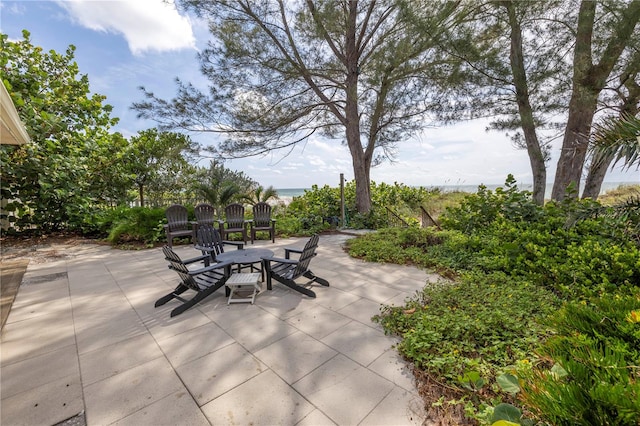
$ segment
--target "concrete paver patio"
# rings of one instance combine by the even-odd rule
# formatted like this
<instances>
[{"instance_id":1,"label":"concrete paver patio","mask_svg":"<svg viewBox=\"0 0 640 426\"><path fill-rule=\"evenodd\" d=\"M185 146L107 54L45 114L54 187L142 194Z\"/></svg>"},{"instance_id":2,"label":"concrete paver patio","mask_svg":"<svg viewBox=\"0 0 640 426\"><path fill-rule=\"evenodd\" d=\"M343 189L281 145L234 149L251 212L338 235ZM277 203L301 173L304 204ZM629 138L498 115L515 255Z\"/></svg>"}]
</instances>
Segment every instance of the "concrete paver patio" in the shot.
<instances>
[{"instance_id":1,"label":"concrete paver patio","mask_svg":"<svg viewBox=\"0 0 640 426\"><path fill-rule=\"evenodd\" d=\"M348 235L321 236L317 257L311 263L312 271L331 282L331 287L313 286L318 297L311 299L274 282L274 290L260 292L254 304L228 304L222 290L174 319L168 313L181 302L173 301L154 309L155 300L171 291L179 281L176 273L168 269L160 248L125 252L91 244L78 246L57 261L29 265L1 336L1 425L52 425L84 412L87 425L207 425L211 424L268 425L406 425L423 423L424 413L411 373L393 347L396 341L370 320L382 303L398 305L435 276L413 267L366 263L350 258L341 248ZM256 242L254 246L272 249L280 257L285 246L303 247L306 238ZM176 253L185 258L199 254L190 245L176 247Z\"/></svg>"}]
</instances>

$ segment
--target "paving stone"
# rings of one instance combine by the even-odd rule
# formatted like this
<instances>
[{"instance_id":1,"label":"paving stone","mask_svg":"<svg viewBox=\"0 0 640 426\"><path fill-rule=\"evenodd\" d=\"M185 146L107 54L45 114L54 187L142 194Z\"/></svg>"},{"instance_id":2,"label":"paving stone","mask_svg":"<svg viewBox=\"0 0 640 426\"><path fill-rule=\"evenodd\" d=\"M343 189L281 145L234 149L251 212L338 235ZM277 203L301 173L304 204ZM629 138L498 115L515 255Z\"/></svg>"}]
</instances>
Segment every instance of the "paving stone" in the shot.
<instances>
[{"instance_id":1,"label":"paving stone","mask_svg":"<svg viewBox=\"0 0 640 426\"><path fill-rule=\"evenodd\" d=\"M326 345L345 355L364 366L367 366L390 348L395 341L381 332L356 321L353 321L320 340Z\"/></svg>"},{"instance_id":2,"label":"paving stone","mask_svg":"<svg viewBox=\"0 0 640 426\"><path fill-rule=\"evenodd\" d=\"M350 425L359 424L391 391L395 386L394 384L349 359L343 355L338 355L294 384L293 387L333 421L340 425Z\"/></svg>"},{"instance_id":3,"label":"paving stone","mask_svg":"<svg viewBox=\"0 0 640 426\"><path fill-rule=\"evenodd\" d=\"M296 426L333 426L337 424L332 421L326 415L317 409L313 411L298 423L297 422Z\"/></svg>"},{"instance_id":4,"label":"paving stone","mask_svg":"<svg viewBox=\"0 0 640 426\"><path fill-rule=\"evenodd\" d=\"M382 402L377 406L371 412L358 426L363 426L412 425L418 426L423 424L425 416L424 401L417 395L399 387L395 387L392 392L388 394Z\"/></svg>"},{"instance_id":5,"label":"paving stone","mask_svg":"<svg viewBox=\"0 0 640 426\"><path fill-rule=\"evenodd\" d=\"M392 346L396 340L383 334L381 327L370 319L380 312L381 303L400 303L424 282L435 278L413 267L368 263L349 258L340 245L350 236L321 236L318 254L310 266L317 275L330 281L330 287L313 286L318 296L312 299L274 282L274 290L260 293L254 305L227 305L223 289L173 319L169 313L182 302L175 300L155 309L154 301L170 292L180 280L175 272L169 270L159 247L130 253L91 245L70 248L65 258L47 265L35 265L26 272L33 282L20 290L2 334L2 424L54 424L58 426L177 424L288 424L295 425L420 424L420 404L408 367ZM304 247L305 239L294 238L255 242L255 247L266 247L281 255L284 247ZM181 257L187 258L199 254L190 244L175 247ZM28 373L35 373L35 379L24 380Z\"/></svg>"},{"instance_id":6,"label":"paving stone","mask_svg":"<svg viewBox=\"0 0 640 426\"><path fill-rule=\"evenodd\" d=\"M133 310L127 310L121 315L114 319L105 320L94 326L88 327L79 327L76 337L78 348L78 353L83 354L89 352L147 333L147 330Z\"/></svg>"},{"instance_id":7,"label":"paving stone","mask_svg":"<svg viewBox=\"0 0 640 426\"><path fill-rule=\"evenodd\" d=\"M3 329L2 336L2 346L1 357L3 366L15 362L20 362L28 358L38 356L71 345L75 345L75 338L72 313L68 311L41 315L18 322L12 322L10 316Z\"/></svg>"},{"instance_id":8,"label":"paving stone","mask_svg":"<svg viewBox=\"0 0 640 426\"><path fill-rule=\"evenodd\" d=\"M0 374L2 389L2 399L46 384L68 376L78 375L79 371L77 351L75 345L70 345L54 351L53 351L34 357L25 359L22 361L4 365L0 369Z\"/></svg>"},{"instance_id":9,"label":"paving stone","mask_svg":"<svg viewBox=\"0 0 640 426\"><path fill-rule=\"evenodd\" d=\"M257 376L217 398L202 407L204 413L213 425L293 425L303 419L313 411L315 407L271 371L267 370Z\"/></svg>"},{"instance_id":10,"label":"paving stone","mask_svg":"<svg viewBox=\"0 0 640 426\"><path fill-rule=\"evenodd\" d=\"M160 358L151 361L85 387L84 392L86 407L87 425L99 425L110 424L134 413L153 403L162 399L171 394L181 391L186 392L180 380L166 359Z\"/></svg>"},{"instance_id":11,"label":"paving stone","mask_svg":"<svg viewBox=\"0 0 640 426\"><path fill-rule=\"evenodd\" d=\"M201 406L225 393L268 369L265 365L250 353L236 343L176 368L177 373L200 407Z\"/></svg>"},{"instance_id":12,"label":"paving stone","mask_svg":"<svg viewBox=\"0 0 640 426\"><path fill-rule=\"evenodd\" d=\"M357 321L365 325L375 328L380 328L378 325L372 322L371 318L376 315L380 314L381 310L380 309L382 305L379 303L363 298L356 301L338 310L339 313Z\"/></svg>"},{"instance_id":13,"label":"paving stone","mask_svg":"<svg viewBox=\"0 0 640 426\"><path fill-rule=\"evenodd\" d=\"M326 345L302 332L298 331L256 352L255 356L263 362L284 380L290 384L295 382L336 355L336 351Z\"/></svg>"},{"instance_id":14,"label":"paving stone","mask_svg":"<svg viewBox=\"0 0 640 426\"><path fill-rule=\"evenodd\" d=\"M1 399L0 424L5 425L48 425L58 423L75 415L83 410L83 394L78 374L73 374L14 395Z\"/></svg>"},{"instance_id":15,"label":"paving stone","mask_svg":"<svg viewBox=\"0 0 640 426\"><path fill-rule=\"evenodd\" d=\"M83 385L87 386L91 384L115 375L134 367L163 356L162 352L153 338L148 334L141 334L89 352L81 354L79 358L81 370Z\"/></svg>"},{"instance_id":16,"label":"paving stone","mask_svg":"<svg viewBox=\"0 0 640 426\"><path fill-rule=\"evenodd\" d=\"M230 335L241 345L246 349L253 352L269 345L297 331L297 328L285 322L265 311L261 310L261 314L257 317L245 322L236 322L231 326L224 329Z\"/></svg>"},{"instance_id":17,"label":"paving stone","mask_svg":"<svg viewBox=\"0 0 640 426\"><path fill-rule=\"evenodd\" d=\"M192 361L216 351L235 342L227 333L214 323L211 322L169 338L157 341L166 356L175 368Z\"/></svg>"},{"instance_id":18,"label":"paving stone","mask_svg":"<svg viewBox=\"0 0 640 426\"><path fill-rule=\"evenodd\" d=\"M349 318L319 305L287 319L287 322L297 328L309 335L317 339L321 339L331 333L350 322Z\"/></svg>"},{"instance_id":19,"label":"paving stone","mask_svg":"<svg viewBox=\"0 0 640 426\"><path fill-rule=\"evenodd\" d=\"M155 402L112 424L112 426L136 426L147 425L151 426L168 425L209 426L210 424L196 403L186 391L182 390L170 395Z\"/></svg>"}]
</instances>

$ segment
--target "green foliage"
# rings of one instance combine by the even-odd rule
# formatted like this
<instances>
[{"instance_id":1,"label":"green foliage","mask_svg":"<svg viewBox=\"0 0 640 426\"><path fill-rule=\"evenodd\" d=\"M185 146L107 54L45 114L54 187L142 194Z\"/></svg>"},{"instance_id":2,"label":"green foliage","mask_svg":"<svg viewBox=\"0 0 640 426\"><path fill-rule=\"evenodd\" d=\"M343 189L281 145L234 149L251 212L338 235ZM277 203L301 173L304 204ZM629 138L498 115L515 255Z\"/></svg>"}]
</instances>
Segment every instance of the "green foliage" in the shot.
<instances>
[{"instance_id":1,"label":"green foliage","mask_svg":"<svg viewBox=\"0 0 640 426\"><path fill-rule=\"evenodd\" d=\"M267 187L266 189L260 185L255 185L248 193L248 194L244 196L244 200L248 202L252 205L254 205L260 202L267 202L274 199L278 198L277 194L277 190L272 186Z\"/></svg>"},{"instance_id":2,"label":"green foliage","mask_svg":"<svg viewBox=\"0 0 640 426\"><path fill-rule=\"evenodd\" d=\"M448 209L441 218L445 230L440 232L429 229L388 229L348 242L351 255L371 261L409 263L451 271L478 270L486 273L501 272L518 279L525 279L551 290L564 298L586 298L611 292L629 292L640 282L640 249L621 232L622 224L605 215L578 219L582 212L593 208L594 202L587 200L571 200L563 204L549 203L543 207L537 206L525 192L518 193L513 187L505 191L499 188L495 193L481 188L477 194L470 195L457 207Z\"/></svg>"},{"instance_id":3,"label":"green foliage","mask_svg":"<svg viewBox=\"0 0 640 426\"><path fill-rule=\"evenodd\" d=\"M614 165L622 160L624 168L630 169L633 165L640 166L640 144L637 139L640 134L640 117L628 114L622 114L619 118L607 120L603 123L599 123L595 126L594 139L590 148L595 153L600 154L604 157L612 157L614 160Z\"/></svg>"},{"instance_id":4,"label":"green foliage","mask_svg":"<svg viewBox=\"0 0 640 426\"><path fill-rule=\"evenodd\" d=\"M581 218L605 217L615 223L616 227L622 234L622 238L630 239L640 246L640 185L634 186L622 186L611 192L609 196L600 197L600 201L604 204L595 203L591 206L580 213Z\"/></svg>"},{"instance_id":5,"label":"green foliage","mask_svg":"<svg viewBox=\"0 0 640 426\"><path fill-rule=\"evenodd\" d=\"M539 218L540 210L537 204L532 201L531 194L527 191L519 191L513 176L509 175L505 184L506 189L499 187L495 191L488 190L485 186L480 186L477 193L469 195L459 206L449 209L441 218L441 225L447 229L456 230L467 233L476 231L493 223L499 219L516 222L528 222L535 221Z\"/></svg>"},{"instance_id":6,"label":"green foliage","mask_svg":"<svg viewBox=\"0 0 640 426\"><path fill-rule=\"evenodd\" d=\"M257 185L258 184L242 172L232 170L225 167L223 163L216 161L211 161L208 168L198 168L194 176L194 189L197 196L213 206L217 213L218 218L222 219L224 214L224 207L233 202L242 202L247 201L247 199ZM258 191L258 196L261 192L262 191Z\"/></svg>"},{"instance_id":7,"label":"green foliage","mask_svg":"<svg viewBox=\"0 0 640 426\"><path fill-rule=\"evenodd\" d=\"M442 243L441 234L429 228L383 228L374 233L370 233L345 242L351 256L361 258L367 261L388 263L407 264L411 263L427 267L438 266L431 258L425 255L425 250L429 250L433 246Z\"/></svg>"},{"instance_id":8,"label":"green foliage","mask_svg":"<svg viewBox=\"0 0 640 426\"><path fill-rule=\"evenodd\" d=\"M521 424L522 412L518 409L510 404L506 404L502 403L495 407L494 412L492 418L493 426L498 422L507 422L502 424L514 424L518 425Z\"/></svg>"},{"instance_id":9,"label":"green foliage","mask_svg":"<svg viewBox=\"0 0 640 426\"><path fill-rule=\"evenodd\" d=\"M509 278L502 273L485 274L477 273L466 273L455 283L442 282L430 284L404 307L385 306L376 318L386 329L403 337L398 349L418 366L433 375L448 378L452 384L460 384L460 378L477 369L485 374L484 378L493 380L498 372L519 361L530 357L535 345L547 329L541 322L558 304L556 296L523 280L517 281Z\"/></svg>"},{"instance_id":10,"label":"green foliage","mask_svg":"<svg viewBox=\"0 0 640 426\"><path fill-rule=\"evenodd\" d=\"M421 13L429 16L433 26L432 31L418 31L397 2L370 2L364 7L346 7L332 0L317 0L305 2L246 2L240 6L228 1L185 0L181 3L208 22L216 46L200 52L201 70L210 83L208 90L202 91L195 85L178 81L178 94L173 100L164 100L145 90L145 100L133 104L140 116L158 121L164 126L200 132L210 130L229 129L226 139L214 149L228 158L257 155L282 148L288 150L317 132L326 137L347 144L353 156L354 175L358 180L358 212L364 214L370 211L368 192L370 167L393 156L396 144L413 136L426 125L425 116L432 111L434 81L443 80L444 62L439 56L440 35L457 22L458 3L430 2L428 8L420 8ZM345 106L345 98L357 102L357 112ZM353 50L342 40L361 40ZM244 95L238 96L240 86Z\"/></svg>"},{"instance_id":11,"label":"green foliage","mask_svg":"<svg viewBox=\"0 0 640 426\"><path fill-rule=\"evenodd\" d=\"M0 162L2 166L1 199L13 200L5 209L5 213L13 217L11 224L13 230L31 229L41 232L78 228L76 210L87 211L94 205L104 203L118 203L126 197L126 190L122 185L122 152L125 142L121 136L108 134L108 130L117 120L110 118L111 106L103 104L105 97L97 94L90 94L88 76L79 74L78 64L74 61L74 46L70 46L64 54L53 51L45 52L39 47L32 46L28 31L23 31L23 41L9 41L7 35L1 34L0 65L2 69L2 79L33 142L19 147L0 146Z\"/></svg>"},{"instance_id":12,"label":"green foliage","mask_svg":"<svg viewBox=\"0 0 640 426\"><path fill-rule=\"evenodd\" d=\"M198 153L198 145L191 141L189 137L182 134L170 132L159 132L155 129L148 129L139 131L137 135L132 137L126 151L126 169L137 189L141 208L145 206L145 190L147 197L155 199L163 199L165 194L171 192L171 188L185 188L179 181L181 174L193 172L188 162L189 158Z\"/></svg>"},{"instance_id":13,"label":"green foliage","mask_svg":"<svg viewBox=\"0 0 640 426\"><path fill-rule=\"evenodd\" d=\"M417 224L416 218L420 216L419 206L429 204L430 200L441 197L439 189L427 189L423 187L410 187L403 184L395 183L391 185L383 183L379 184L372 182L370 187L372 202L372 210L365 214L358 213L356 206L356 188L355 181L348 181L344 187L346 227L354 229L378 229L388 226L388 219L385 207L391 208L406 221L413 224ZM319 232L336 226L339 222L341 216L340 205L340 188L326 185L322 187L315 185L301 196L294 198L287 208L287 214L295 217L301 222L297 229L305 232Z\"/></svg>"},{"instance_id":14,"label":"green foliage","mask_svg":"<svg viewBox=\"0 0 640 426\"><path fill-rule=\"evenodd\" d=\"M162 224L166 222L164 209L160 208L151 209L149 208L138 207L124 210L120 210L120 217L114 220L107 239L111 244L121 244L133 241L137 242L141 241L150 245L158 241L164 240L165 236Z\"/></svg>"},{"instance_id":15,"label":"green foliage","mask_svg":"<svg viewBox=\"0 0 640 426\"><path fill-rule=\"evenodd\" d=\"M388 332L403 336L398 349L420 368L468 396L464 412L480 421L491 424L532 424L531 420L519 415L535 405L538 418L554 424L634 424L638 417L637 367L640 350L640 300L638 290L640 279L640 249L628 236L627 229L639 221L629 214L623 222L599 204L589 200L574 200L537 206L526 192L517 191L508 179L506 188L492 192L482 188L442 215L443 232L430 229L385 229L348 241L350 255L372 261L416 264L449 273L456 281L428 285L403 307L384 307L377 318ZM551 330L554 335L539 350ZM571 414L575 403L581 415ZM560 303L566 303L565 309L557 313ZM515 406L523 401L526 406L521 410Z\"/></svg>"},{"instance_id":16,"label":"green foliage","mask_svg":"<svg viewBox=\"0 0 640 426\"><path fill-rule=\"evenodd\" d=\"M523 373L522 387L524 391L523 400L541 419L555 425L636 425L640 416L640 385L637 368L640 363L640 293L630 296L610 296L594 299L589 303L570 303L554 317L553 323L558 334L545 342L539 351L546 361L527 373Z\"/></svg>"},{"instance_id":17,"label":"green foliage","mask_svg":"<svg viewBox=\"0 0 640 426\"><path fill-rule=\"evenodd\" d=\"M114 224L125 217L129 209L129 207L120 206L115 208L108 208L81 210L76 211L79 217L74 221L79 224L79 228L77 230L81 235L99 238L106 238Z\"/></svg>"},{"instance_id":18,"label":"green foliage","mask_svg":"<svg viewBox=\"0 0 640 426\"><path fill-rule=\"evenodd\" d=\"M640 250L629 238L625 230L628 225L607 214L593 215L594 210L602 212L600 204L589 200L567 200L562 204L548 203L543 207L537 206L528 196L528 192L520 192L507 180L507 190L497 189L495 193L481 188L477 194L470 195L457 207L448 209L441 217L441 223L448 231L438 234L443 240L443 244L432 248L428 254L436 258L439 265L453 270L476 269L488 272L501 271L516 277L523 277L548 288L566 298L583 298L616 290L624 291L640 282ZM637 222L637 218L630 219Z\"/></svg>"}]
</instances>

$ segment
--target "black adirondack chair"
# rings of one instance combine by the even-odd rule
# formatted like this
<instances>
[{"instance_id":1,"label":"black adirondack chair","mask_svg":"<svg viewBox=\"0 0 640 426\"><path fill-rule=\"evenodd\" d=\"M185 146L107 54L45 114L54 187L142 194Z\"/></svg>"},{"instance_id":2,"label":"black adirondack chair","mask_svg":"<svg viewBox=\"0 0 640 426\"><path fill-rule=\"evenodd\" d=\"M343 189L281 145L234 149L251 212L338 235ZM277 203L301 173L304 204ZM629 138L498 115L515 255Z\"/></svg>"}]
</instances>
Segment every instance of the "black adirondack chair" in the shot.
<instances>
[{"instance_id":1,"label":"black adirondack chair","mask_svg":"<svg viewBox=\"0 0 640 426\"><path fill-rule=\"evenodd\" d=\"M226 221L219 221L219 231L223 239L228 239L228 235L232 233L242 233L243 242L246 244L247 240L247 222L244 217L245 210L243 205L239 203L233 203L225 206L225 215Z\"/></svg>"},{"instance_id":2,"label":"black adirondack chair","mask_svg":"<svg viewBox=\"0 0 640 426\"><path fill-rule=\"evenodd\" d=\"M285 248L285 258L263 258L264 266L267 278L267 289L272 290L272 279L273 279L295 290L313 298L317 297L315 292L295 282L296 279L302 276L310 280L305 285L316 282L324 286L329 286L329 282L315 275L309 268L310 261L316 254L319 239L318 235L313 235L302 250L291 248ZM290 258L291 253L298 253L300 257L296 260Z\"/></svg>"},{"instance_id":3,"label":"black adirondack chair","mask_svg":"<svg viewBox=\"0 0 640 426\"><path fill-rule=\"evenodd\" d=\"M194 209L194 211L198 227L205 225L212 225L216 223L215 214L215 210L213 206L206 203L202 203L197 205Z\"/></svg>"},{"instance_id":4,"label":"black adirondack chair","mask_svg":"<svg viewBox=\"0 0 640 426\"><path fill-rule=\"evenodd\" d=\"M271 219L271 207L268 203L260 202L253 206L253 221L250 222L250 227L251 243L253 244L256 237L256 233L259 231L264 231L268 232L273 244L275 241L275 219Z\"/></svg>"},{"instance_id":5,"label":"black adirondack chair","mask_svg":"<svg viewBox=\"0 0 640 426\"><path fill-rule=\"evenodd\" d=\"M242 249L245 243L222 240L218 231L210 224L206 224L198 227L197 236L197 243L194 247L201 251L203 255L208 254L213 262L216 262L216 255L223 253L225 245L235 246L238 249Z\"/></svg>"},{"instance_id":6,"label":"black adirondack chair","mask_svg":"<svg viewBox=\"0 0 640 426\"><path fill-rule=\"evenodd\" d=\"M177 204L173 204L166 209L165 214L167 219L167 223L164 227L166 233L168 246L172 248L172 243L174 238L179 237L190 236L193 245L195 243L196 235L196 223L188 220L188 214L187 210L184 206Z\"/></svg>"},{"instance_id":7,"label":"black adirondack chair","mask_svg":"<svg viewBox=\"0 0 640 426\"><path fill-rule=\"evenodd\" d=\"M220 262L209 265L210 261L209 254L202 255L191 259L183 260L168 246L164 246L163 251L165 258L169 263L169 268L177 272L182 281L172 292L162 297L156 301L154 306L158 307L165 304L175 298L183 302L181 305L172 310L170 316L175 317L201 301L223 286L228 278L230 269L230 262ZM195 296L188 300L184 299L180 295L188 290L192 290L196 292ZM191 270L186 266L198 262L205 262L202 268Z\"/></svg>"}]
</instances>

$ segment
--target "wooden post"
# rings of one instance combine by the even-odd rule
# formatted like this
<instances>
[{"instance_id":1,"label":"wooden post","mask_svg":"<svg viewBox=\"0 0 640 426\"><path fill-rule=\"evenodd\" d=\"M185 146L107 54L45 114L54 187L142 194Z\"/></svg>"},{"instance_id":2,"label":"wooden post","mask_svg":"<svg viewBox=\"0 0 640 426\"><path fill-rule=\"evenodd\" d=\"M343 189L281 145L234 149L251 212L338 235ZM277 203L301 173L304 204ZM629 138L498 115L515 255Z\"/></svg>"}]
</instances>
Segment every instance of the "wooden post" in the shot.
<instances>
[{"instance_id":1,"label":"wooden post","mask_svg":"<svg viewBox=\"0 0 640 426\"><path fill-rule=\"evenodd\" d=\"M341 227L344 228L346 227L345 218L345 205L344 184L344 175L342 172L340 175L340 191L341 213Z\"/></svg>"}]
</instances>

